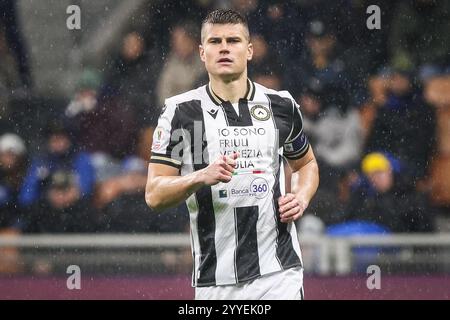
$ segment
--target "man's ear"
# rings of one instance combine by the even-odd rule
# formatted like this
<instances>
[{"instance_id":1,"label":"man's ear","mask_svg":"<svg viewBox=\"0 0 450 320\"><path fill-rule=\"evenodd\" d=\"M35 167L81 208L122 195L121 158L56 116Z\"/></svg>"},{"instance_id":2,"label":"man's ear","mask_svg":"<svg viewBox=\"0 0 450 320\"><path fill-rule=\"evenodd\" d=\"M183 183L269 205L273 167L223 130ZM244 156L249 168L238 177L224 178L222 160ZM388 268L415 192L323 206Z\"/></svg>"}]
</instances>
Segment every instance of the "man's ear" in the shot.
<instances>
[{"instance_id":1,"label":"man's ear","mask_svg":"<svg viewBox=\"0 0 450 320\"><path fill-rule=\"evenodd\" d=\"M252 60L253 52L253 47L252 43L249 43L248 46L247 55L247 59L248 61Z\"/></svg>"},{"instance_id":2,"label":"man's ear","mask_svg":"<svg viewBox=\"0 0 450 320\"><path fill-rule=\"evenodd\" d=\"M200 57L203 62L205 62L205 56L204 49L202 45L199 45L199 51Z\"/></svg>"}]
</instances>

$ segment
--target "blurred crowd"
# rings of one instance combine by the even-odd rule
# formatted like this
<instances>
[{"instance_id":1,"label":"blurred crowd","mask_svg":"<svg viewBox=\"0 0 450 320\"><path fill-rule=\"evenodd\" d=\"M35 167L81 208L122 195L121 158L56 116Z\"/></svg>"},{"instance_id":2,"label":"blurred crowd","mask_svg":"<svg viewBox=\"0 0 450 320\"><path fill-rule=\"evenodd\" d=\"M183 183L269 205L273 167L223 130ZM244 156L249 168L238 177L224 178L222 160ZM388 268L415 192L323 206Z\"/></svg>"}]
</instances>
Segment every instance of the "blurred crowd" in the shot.
<instances>
[{"instance_id":1,"label":"blurred crowd","mask_svg":"<svg viewBox=\"0 0 450 320\"><path fill-rule=\"evenodd\" d=\"M450 217L450 38L450 2L429 0L401 1L378 1L381 11L381 29L369 30L366 25L368 1L340 0L332 2L318 0L266 1L250 0L208 1L179 1L148 1L149 25L130 26L123 35L120 48L105 58L103 67L86 65L73 94L64 101L53 101L51 96L43 97L34 94L28 53L17 20L13 0L0 3L0 231L4 233L122 232L185 232L188 227L188 214L185 205L159 213L152 213L143 200L153 130L165 98L204 84L209 80L198 54L200 22L208 11L220 5L236 9L248 18L254 52L249 68L249 79L271 88L289 90L301 107L305 130L313 146L320 167L321 181L318 192L305 214L312 227L323 228L351 221L363 221L381 225L391 232L424 232L441 231L440 218Z\"/></svg>"}]
</instances>

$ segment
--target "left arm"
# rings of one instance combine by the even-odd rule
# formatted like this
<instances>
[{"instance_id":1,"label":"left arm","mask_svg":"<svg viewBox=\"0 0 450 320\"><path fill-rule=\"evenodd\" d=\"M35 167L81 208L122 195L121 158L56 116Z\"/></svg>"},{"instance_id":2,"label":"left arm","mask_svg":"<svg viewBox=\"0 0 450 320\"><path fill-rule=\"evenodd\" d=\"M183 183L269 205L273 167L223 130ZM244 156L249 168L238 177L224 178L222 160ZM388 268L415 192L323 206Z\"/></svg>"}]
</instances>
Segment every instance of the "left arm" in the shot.
<instances>
[{"instance_id":1,"label":"left arm","mask_svg":"<svg viewBox=\"0 0 450 320\"><path fill-rule=\"evenodd\" d=\"M288 223L296 220L303 215L304 210L307 208L319 185L319 171L316 159L311 146L304 156L299 159L295 160L288 159L288 163L292 170L292 193L286 193L286 195L282 196L278 199L280 218L281 216L281 222Z\"/></svg>"}]
</instances>

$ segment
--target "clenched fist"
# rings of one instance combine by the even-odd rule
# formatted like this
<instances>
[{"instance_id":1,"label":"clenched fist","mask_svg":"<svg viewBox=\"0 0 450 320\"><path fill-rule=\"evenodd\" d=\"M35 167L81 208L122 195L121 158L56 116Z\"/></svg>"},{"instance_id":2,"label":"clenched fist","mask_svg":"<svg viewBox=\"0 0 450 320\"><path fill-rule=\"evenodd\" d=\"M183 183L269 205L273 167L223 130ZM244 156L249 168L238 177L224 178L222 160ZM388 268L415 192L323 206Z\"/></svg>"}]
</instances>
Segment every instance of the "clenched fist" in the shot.
<instances>
[{"instance_id":1,"label":"clenched fist","mask_svg":"<svg viewBox=\"0 0 450 320\"><path fill-rule=\"evenodd\" d=\"M209 186L214 185L220 182L226 183L230 181L237 163L236 160L238 158L239 154L235 152L230 156L222 155L215 161L207 166L206 168L202 169L202 175L201 173L202 181L204 184Z\"/></svg>"}]
</instances>

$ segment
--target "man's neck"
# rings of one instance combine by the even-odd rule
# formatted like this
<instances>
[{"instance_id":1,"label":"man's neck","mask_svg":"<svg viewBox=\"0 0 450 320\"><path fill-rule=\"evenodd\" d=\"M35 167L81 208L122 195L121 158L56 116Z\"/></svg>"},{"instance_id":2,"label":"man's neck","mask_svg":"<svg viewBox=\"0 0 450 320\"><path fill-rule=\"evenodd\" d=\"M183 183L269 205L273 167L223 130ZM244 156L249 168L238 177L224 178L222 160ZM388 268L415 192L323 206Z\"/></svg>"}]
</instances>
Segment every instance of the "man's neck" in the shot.
<instances>
[{"instance_id":1,"label":"man's neck","mask_svg":"<svg viewBox=\"0 0 450 320\"><path fill-rule=\"evenodd\" d=\"M240 98L244 98L247 91L247 76L244 72L239 78L233 79L229 81L225 81L220 78L212 76L210 78L210 85L213 92L222 99L226 101L230 101L232 103L237 103Z\"/></svg>"}]
</instances>

